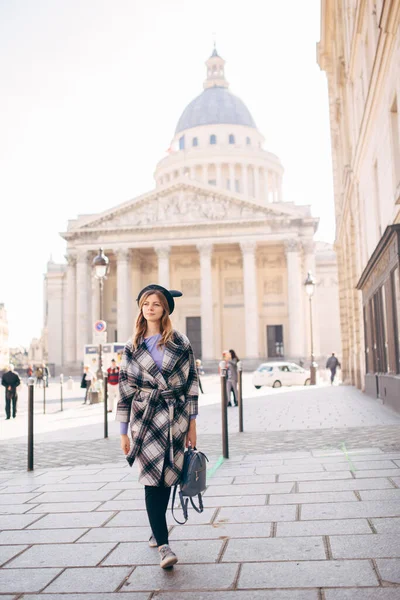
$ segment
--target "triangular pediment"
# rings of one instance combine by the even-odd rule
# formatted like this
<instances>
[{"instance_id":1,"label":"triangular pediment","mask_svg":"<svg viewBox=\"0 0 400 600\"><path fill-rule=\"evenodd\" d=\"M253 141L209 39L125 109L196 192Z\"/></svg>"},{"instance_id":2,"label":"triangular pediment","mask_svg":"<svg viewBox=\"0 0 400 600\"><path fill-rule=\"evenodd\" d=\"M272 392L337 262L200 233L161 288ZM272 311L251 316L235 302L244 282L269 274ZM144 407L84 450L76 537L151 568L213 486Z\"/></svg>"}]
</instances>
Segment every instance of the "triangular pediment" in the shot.
<instances>
[{"instance_id":1,"label":"triangular pediment","mask_svg":"<svg viewBox=\"0 0 400 600\"><path fill-rule=\"evenodd\" d=\"M264 221L278 219L298 219L310 216L304 214L304 207L296 207L292 205L261 205L251 200L241 198L240 195L217 189L213 186L194 183L189 183L184 180L178 180L172 184L158 189L97 215L86 217L75 222L72 231L79 232L98 230L116 230L173 226L190 226L204 224L214 224L232 222Z\"/></svg>"}]
</instances>

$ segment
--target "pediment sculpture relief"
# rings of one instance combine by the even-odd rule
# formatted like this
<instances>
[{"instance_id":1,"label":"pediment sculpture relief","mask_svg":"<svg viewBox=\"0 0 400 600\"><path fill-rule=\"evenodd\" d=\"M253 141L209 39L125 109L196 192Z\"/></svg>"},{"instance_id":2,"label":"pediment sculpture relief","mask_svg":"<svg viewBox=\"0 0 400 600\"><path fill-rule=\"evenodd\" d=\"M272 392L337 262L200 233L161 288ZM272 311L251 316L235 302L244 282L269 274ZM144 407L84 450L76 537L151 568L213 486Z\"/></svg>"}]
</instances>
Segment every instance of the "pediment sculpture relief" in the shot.
<instances>
[{"instance_id":1,"label":"pediment sculpture relief","mask_svg":"<svg viewBox=\"0 0 400 600\"><path fill-rule=\"evenodd\" d=\"M151 226L156 224L195 223L210 221L241 220L248 218L257 219L267 218L265 210L259 210L243 203L235 203L228 199L218 198L202 194L187 194L177 194L153 199L142 203L137 206L133 205L127 212L112 216L107 220L89 223L84 227L106 229L112 227L121 227Z\"/></svg>"}]
</instances>

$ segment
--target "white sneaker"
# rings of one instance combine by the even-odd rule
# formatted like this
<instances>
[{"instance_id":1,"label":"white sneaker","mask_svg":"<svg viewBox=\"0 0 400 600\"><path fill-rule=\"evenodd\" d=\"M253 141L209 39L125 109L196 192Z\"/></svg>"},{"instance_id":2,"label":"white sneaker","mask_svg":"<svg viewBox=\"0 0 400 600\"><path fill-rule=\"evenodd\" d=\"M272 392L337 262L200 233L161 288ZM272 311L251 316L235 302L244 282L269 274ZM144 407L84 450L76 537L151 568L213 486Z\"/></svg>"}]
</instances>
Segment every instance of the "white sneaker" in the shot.
<instances>
[{"instance_id":1,"label":"white sneaker","mask_svg":"<svg viewBox=\"0 0 400 600\"><path fill-rule=\"evenodd\" d=\"M149 539L149 546L150 548L154 548L158 546L157 542L153 534L152 533Z\"/></svg>"},{"instance_id":2,"label":"white sneaker","mask_svg":"<svg viewBox=\"0 0 400 600\"><path fill-rule=\"evenodd\" d=\"M178 558L168 545L163 545L159 547L159 551L161 556L160 565L160 567L165 569L166 568L171 567L177 563L178 562Z\"/></svg>"}]
</instances>

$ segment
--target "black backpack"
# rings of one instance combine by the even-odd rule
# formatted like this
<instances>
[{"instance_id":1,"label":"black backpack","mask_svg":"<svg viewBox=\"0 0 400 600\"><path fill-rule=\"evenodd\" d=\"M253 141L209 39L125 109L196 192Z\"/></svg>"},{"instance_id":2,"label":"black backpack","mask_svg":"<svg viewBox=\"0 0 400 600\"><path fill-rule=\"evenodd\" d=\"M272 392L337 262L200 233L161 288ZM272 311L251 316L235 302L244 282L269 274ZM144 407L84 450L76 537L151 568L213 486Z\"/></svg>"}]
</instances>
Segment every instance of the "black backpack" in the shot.
<instances>
[{"instance_id":1,"label":"black backpack","mask_svg":"<svg viewBox=\"0 0 400 600\"><path fill-rule=\"evenodd\" d=\"M206 455L195 448L189 448L184 454L184 463L180 483L174 486L172 502L172 514L174 519L177 523L182 525L186 523L188 519L188 504L190 500L192 506L199 514L204 510L201 494L206 490L206 463L208 459ZM174 506L178 487L180 488L178 493L185 520L182 522L177 520L174 514ZM192 499L197 495L199 506L197 507Z\"/></svg>"}]
</instances>

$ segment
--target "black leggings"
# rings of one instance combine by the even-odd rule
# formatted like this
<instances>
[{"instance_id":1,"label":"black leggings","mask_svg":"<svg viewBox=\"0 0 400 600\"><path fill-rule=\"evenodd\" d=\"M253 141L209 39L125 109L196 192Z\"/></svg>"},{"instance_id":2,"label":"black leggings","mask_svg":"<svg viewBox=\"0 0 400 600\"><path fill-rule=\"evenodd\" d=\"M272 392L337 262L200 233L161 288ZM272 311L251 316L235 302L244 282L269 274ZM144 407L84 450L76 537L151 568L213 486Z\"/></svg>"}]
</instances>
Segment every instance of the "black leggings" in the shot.
<instances>
[{"instance_id":1,"label":"black leggings","mask_svg":"<svg viewBox=\"0 0 400 600\"><path fill-rule=\"evenodd\" d=\"M168 530L166 520L166 513L168 506L171 491L171 487L157 486L145 486L145 500L148 517L152 532L157 542L158 546L168 544Z\"/></svg>"}]
</instances>

